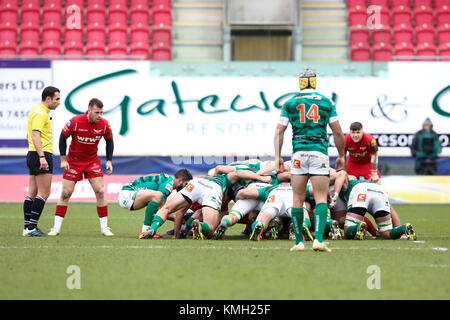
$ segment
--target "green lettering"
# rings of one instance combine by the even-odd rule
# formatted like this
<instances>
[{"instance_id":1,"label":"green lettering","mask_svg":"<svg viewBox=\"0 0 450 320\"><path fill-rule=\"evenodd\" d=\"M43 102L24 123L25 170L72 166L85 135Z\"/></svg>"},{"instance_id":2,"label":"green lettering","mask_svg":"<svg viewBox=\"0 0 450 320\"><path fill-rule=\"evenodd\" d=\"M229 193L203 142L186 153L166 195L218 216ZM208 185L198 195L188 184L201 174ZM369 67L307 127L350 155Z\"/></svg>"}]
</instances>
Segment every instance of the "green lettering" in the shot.
<instances>
[{"instance_id":1,"label":"green lettering","mask_svg":"<svg viewBox=\"0 0 450 320\"><path fill-rule=\"evenodd\" d=\"M141 115L147 115L151 113L155 110L156 110L161 114L164 116L167 116L164 111L164 108L165 100L161 99L152 99L140 105L137 110L137 113ZM156 106L149 110L145 110L145 107L148 105L154 104L156 101Z\"/></svg>"},{"instance_id":2,"label":"green lettering","mask_svg":"<svg viewBox=\"0 0 450 320\"><path fill-rule=\"evenodd\" d=\"M95 78L83 83L72 90L67 96L65 100L65 106L68 111L76 115L84 113L84 111L80 111L74 108L71 101L73 95L77 93L82 89L95 83L112 78L117 77L124 75L133 73L137 73L137 71L132 69L126 69L108 74ZM106 114L114 111L119 108L121 111L121 127L119 133L121 135L125 135L128 130L128 108L130 99L128 96L124 96L124 97L120 104L110 110L103 112Z\"/></svg>"},{"instance_id":3,"label":"green lettering","mask_svg":"<svg viewBox=\"0 0 450 320\"><path fill-rule=\"evenodd\" d=\"M238 95L232 100L230 108L233 110L237 112L244 112L253 109L259 109L265 111L269 111L269 106L266 100L263 92L260 92L259 94L262 101L264 105L264 108L262 108L256 105L253 105L246 108L241 109L237 109L235 105L237 102L241 97L242 96Z\"/></svg>"},{"instance_id":4,"label":"green lettering","mask_svg":"<svg viewBox=\"0 0 450 320\"><path fill-rule=\"evenodd\" d=\"M443 110L442 109L439 104L439 100L442 95L447 91L450 90L450 86L447 86L439 92L438 93L434 98L432 102L432 107L435 112L442 116L450 117L450 113Z\"/></svg>"},{"instance_id":5,"label":"green lettering","mask_svg":"<svg viewBox=\"0 0 450 320\"><path fill-rule=\"evenodd\" d=\"M217 103L219 100L218 96L216 95L208 95L210 96L206 96L199 100L198 101L198 108L201 112L206 113L212 113L227 112L228 110L223 109L219 110L215 110L209 111L205 110L204 105L205 102L212 101L208 104L211 106L215 108Z\"/></svg>"},{"instance_id":6,"label":"green lettering","mask_svg":"<svg viewBox=\"0 0 450 320\"><path fill-rule=\"evenodd\" d=\"M292 92L285 94L277 98L274 102L274 107L278 109L282 109L283 105L291 98L297 94L299 93L297 92Z\"/></svg>"}]
</instances>

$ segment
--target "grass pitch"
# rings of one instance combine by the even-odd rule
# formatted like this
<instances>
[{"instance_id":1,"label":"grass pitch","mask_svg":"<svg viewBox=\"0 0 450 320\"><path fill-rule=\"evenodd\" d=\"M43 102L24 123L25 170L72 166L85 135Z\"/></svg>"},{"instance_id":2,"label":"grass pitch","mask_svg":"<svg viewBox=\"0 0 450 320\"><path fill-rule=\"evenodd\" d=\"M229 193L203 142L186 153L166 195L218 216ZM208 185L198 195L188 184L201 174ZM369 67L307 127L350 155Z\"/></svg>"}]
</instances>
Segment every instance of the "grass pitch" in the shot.
<instances>
[{"instance_id":1,"label":"grass pitch","mask_svg":"<svg viewBox=\"0 0 450 320\"><path fill-rule=\"evenodd\" d=\"M329 241L330 253L318 253L311 250L311 242L306 242L306 251L302 253L289 252L293 242L288 240L263 240L258 243L239 237L244 225L239 224L229 229L223 241L161 238L141 241L137 237L145 211L129 212L114 204L109 205L109 224L116 236L108 238L101 235L95 204L70 203L60 236L43 238L26 238L21 235L23 223L22 203L0 203L0 299L93 299L232 300L250 299L261 300L346 299L450 299L450 259L448 249L450 245L450 214L448 205L394 205L402 221L412 223L418 236L418 241L397 240ZM53 225L55 203L47 203L38 226L47 233ZM74 274L70 266L78 268L80 289L69 289ZM173 227L173 223L169 221L158 231L161 233ZM368 284L377 284L373 277L379 275L379 288L369 289ZM376 275L373 268L379 271Z\"/></svg>"}]
</instances>

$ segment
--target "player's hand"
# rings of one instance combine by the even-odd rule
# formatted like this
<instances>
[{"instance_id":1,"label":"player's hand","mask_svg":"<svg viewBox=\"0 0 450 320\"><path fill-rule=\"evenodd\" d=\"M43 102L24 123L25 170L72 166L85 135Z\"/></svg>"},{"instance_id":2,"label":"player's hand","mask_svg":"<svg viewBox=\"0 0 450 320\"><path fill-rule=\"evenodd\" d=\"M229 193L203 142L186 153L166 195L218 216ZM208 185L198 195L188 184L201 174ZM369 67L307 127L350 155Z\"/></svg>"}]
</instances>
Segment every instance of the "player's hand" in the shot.
<instances>
[{"instance_id":1,"label":"player's hand","mask_svg":"<svg viewBox=\"0 0 450 320\"><path fill-rule=\"evenodd\" d=\"M40 169L43 170L47 170L48 168L48 164L45 157L41 158L40 159Z\"/></svg>"},{"instance_id":2,"label":"player's hand","mask_svg":"<svg viewBox=\"0 0 450 320\"><path fill-rule=\"evenodd\" d=\"M68 171L70 168L70 166L67 160L61 160L61 166L60 164L61 169L65 170L63 171Z\"/></svg>"},{"instance_id":3,"label":"player's hand","mask_svg":"<svg viewBox=\"0 0 450 320\"><path fill-rule=\"evenodd\" d=\"M112 174L113 170L112 162L109 160L107 161L106 162L106 171L108 175Z\"/></svg>"},{"instance_id":4,"label":"player's hand","mask_svg":"<svg viewBox=\"0 0 450 320\"><path fill-rule=\"evenodd\" d=\"M381 180L380 179L378 175L378 173L374 172L370 174L372 175L371 176L369 180L372 182L377 183Z\"/></svg>"},{"instance_id":5,"label":"player's hand","mask_svg":"<svg viewBox=\"0 0 450 320\"><path fill-rule=\"evenodd\" d=\"M284 166L284 162L282 158L280 157L276 157L274 162L275 168L279 173L285 172L286 171Z\"/></svg>"},{"instance_id":6,"label":"player's hand","mask_svg":"<svg viewBox=\"0 0 450 320\"><path fill-rule=\"evenodd\" d=\"M345 156L341 156L343 157L339 157L336 159L335 166L336 172L343 170L345 170Z\"/></svg>"},{"instance_id":7,"label":"player's hand","mask_svg":"<svg viewBox=\"0 0 450 320\"><path fill-rule=\"evenodd\" d=\"M333 208L336 206L336 203L338 196L337 192L336 194L335 192L332 198L331 197L330 207Z\"/></svg>"}]
</instances>

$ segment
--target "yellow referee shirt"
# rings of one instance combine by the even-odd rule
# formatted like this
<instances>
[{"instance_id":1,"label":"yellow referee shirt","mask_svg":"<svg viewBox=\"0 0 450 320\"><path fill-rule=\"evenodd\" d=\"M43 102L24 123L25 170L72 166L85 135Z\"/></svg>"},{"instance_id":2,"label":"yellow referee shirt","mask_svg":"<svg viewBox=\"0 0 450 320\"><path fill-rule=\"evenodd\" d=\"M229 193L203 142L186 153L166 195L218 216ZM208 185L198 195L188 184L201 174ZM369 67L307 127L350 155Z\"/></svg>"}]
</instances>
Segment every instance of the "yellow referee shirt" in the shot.
<instances>
[{"instance_id":1,"label":"yellow referee shirt","mask_svg":"<svg viewBox=\"0 0 450 320\"><path fill-rule=\"evenodd\" d=\"M32 131L35 130L39 131L42 144L43 151L46 152L53 153L53 138L51 130L52 124L51 120L48 114L50 110L44 104L40 103L38 105L32 108L29 114L28 120L27 137L29 146L28 151L37 151L32 140Z\"/></svg>"}]
</instances>

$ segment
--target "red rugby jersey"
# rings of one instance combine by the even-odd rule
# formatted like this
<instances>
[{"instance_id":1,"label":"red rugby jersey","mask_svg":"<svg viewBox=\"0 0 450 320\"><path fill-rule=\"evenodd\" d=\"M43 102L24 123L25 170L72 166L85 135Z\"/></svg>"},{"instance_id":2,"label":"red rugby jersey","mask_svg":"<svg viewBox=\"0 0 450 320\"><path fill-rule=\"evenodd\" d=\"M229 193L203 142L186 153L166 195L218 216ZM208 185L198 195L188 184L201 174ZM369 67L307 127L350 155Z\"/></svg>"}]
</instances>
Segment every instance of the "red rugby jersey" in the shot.
<instances>
[{"instance_id":1,"label":"red rugby jersey","mask_svg":"<svg viewBox=\"0 0 450 320\"><path fill-rule=\"evenodd\" d=\"M364 133L362 138L357 144L352 140L350 134L345 134L345 147L346 153L348 150L348 161L361 164L366 163L371 163L371 155L377 153L378 149L377 143L374 137L370 134Z\"/></svg>"},{"instance_id":2,"label":"red rugby jersey","mask_svg":"<svg viewBox=\"0 0 450 320\"><path fill-rule=\"evenodd\" d=\"M102 118L96 123L92 124L88 121L87 113L80 115L74 117L66 123L62 131L63 135L67 137L72 136L72 140L69 147L68 160L81 161L90 161L98 159L98 144L102 137L104 137L106 141L112 138L112 133L110 125L106 119Z\"/></svg>"}]
</instances>

